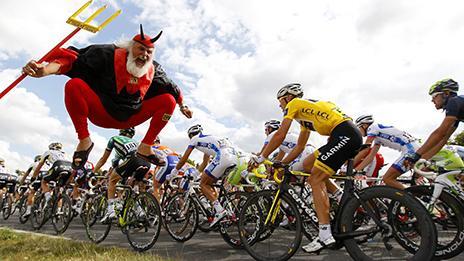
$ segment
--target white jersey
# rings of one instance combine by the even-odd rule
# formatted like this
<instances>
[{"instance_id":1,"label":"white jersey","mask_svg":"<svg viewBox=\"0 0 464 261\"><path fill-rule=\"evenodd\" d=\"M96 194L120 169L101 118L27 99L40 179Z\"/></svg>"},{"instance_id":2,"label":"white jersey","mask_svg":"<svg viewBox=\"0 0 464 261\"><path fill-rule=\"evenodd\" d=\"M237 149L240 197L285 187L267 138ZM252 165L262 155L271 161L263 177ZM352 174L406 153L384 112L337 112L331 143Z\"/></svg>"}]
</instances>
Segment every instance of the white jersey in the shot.
<instances>
[{"instance_id":1,"label":"white jersey","mask_svg":"<svg viewBox=\"0 0 464 261\"><path fill-rule=\"evenodd\" d=\"M44 165L42 167L41 171L48 171L54 163L58 160L66 160L65 156L65 152L57 150L48 150L40 157L43 159L45 159Z\"/></svg>"},{"instance_id":2,"label":"white jersey","mask_svg":"<svg viewBox=\"0 0 464 261\"><path fill-rule=\"evenodd\" d=\"M408 150L408 147L410 147L411 143L416 143L418 140L406 132L398 129L392 126L387 126L380 124L374 123L369 126L367 130L367 137L375 137L374 144L378 144L401 152Z\"/></svg>"},{"instance_id":3,"label":"white jersey","mask_svg":"<svg viewBox=\"0 0 464 261\"><path fill-rule=\"evenodd\" d=\"M285 138L281 145L278 148L283 151L287 154L296 146L298 138L298 135L294 133L288 133ZM266 137L266 139L264 143L264 145L267 145L270 141L276 132L274 131Z\"/></svg>"},{"instance_id":4,"label":"white jersey","mask_svg":"<svg viewBox=\"0 0 464 261\"><path fill-rule=\"evenodd\" d=\"M221 151L228 148L232 148L232 144L231 143L228 139L224 138L220 138L215 136L199 134L199 135L194 136L190 141L189 147L197 149L205 154L210 156L214 156L218 154L221 154Z\"/></svg>"}]
</instances>

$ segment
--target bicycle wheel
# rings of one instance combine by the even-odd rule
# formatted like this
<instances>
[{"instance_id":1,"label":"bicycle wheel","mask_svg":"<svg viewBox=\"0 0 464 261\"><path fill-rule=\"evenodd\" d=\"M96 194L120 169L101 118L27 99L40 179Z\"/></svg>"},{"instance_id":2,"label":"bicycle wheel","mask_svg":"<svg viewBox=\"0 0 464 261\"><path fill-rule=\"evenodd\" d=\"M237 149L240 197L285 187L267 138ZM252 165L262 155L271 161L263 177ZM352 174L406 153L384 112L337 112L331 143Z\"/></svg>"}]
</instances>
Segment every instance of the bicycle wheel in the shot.
<instances>
[{"instance_id":1,"label":"bicycle wheel","mask_svg":"<svg viewBox=\"0 0 464 261\"><path fill-rule=\"evenodd\" d=\"M276 206L273 212L269 213L275 197L275 191L261 191L249 197L243 206L239 218L239 224L240 238L243 245L247 252L256 260L288 260L296 253L300 246L302 238L302 229L301 218L299 210L291 197L286 194L281 194L276 202ZM289 222L284 227L281 223L285 216ZM266 219L270 213L270 218L266 223ZM261 234L267 234L263 238Z\"/></svg>"},{"instance_id":2,"label":"bicycle wheel","mask_svg":"<svg viewBox=\"0 0 464 261\"><path fill-rule=\"evenodd\" d=\"M158 202L154 196L146 192L142 192L135 197L133 204L128 204L126 220L127 221L126 230L127 231L126 236L131 246L138 251L145 251L153 247L160 233L161 226L162 224L160 208Z\"/></svg>"},{"instance_id":3,"label":"bicycle wheel","mask_svg":"<svg viewBox=\"0 0 464 261\"><path fill-rule=\"evenodd\" d=\"M240 191L234 191L236 192L227 193L226 195L227 199L223 199L221 203L228 213L225 218L222 219L219 224L219 231L222 237L226 243L234 248L243 248L240 238L238 226L238 219L241 210L243 206L247 199L248 193Z\"/></svg>"},{"instance_id":4,"label":"bicycle wheel","mask_svg":"<svg viewBox=\"0 0 464 261\"><path fill-rule=\"evenodd\" d=\"M375 186L360 191L359 198L354 197L350 199L341 208L341 213L340 218L337 222L338 230L343 233L338 236L347 236L343 238L345 247L352 258L356 260L432 260L435 251L437 239L436 235L436 230L432 220L423 206L413 197L409 194L399 190L390 187L380 186ZM411 230L415 232L415 241L418 247L411 253L403 250L402 245L388 241L397 237L392 235L398 232L388 216L398 216L403 212L407 213L407 219L402 220L401 225L406 226ZM356 237L352 236L348 237L347 233L357 233ZM395 208L388 208L392 204L396 204ZM375 223L375 219L379 219L380 225ZM363 202L364 206L360 204Z\"/></svg>"},{"instance_id":5,"label":"bicycle wheel","mask_svg":"<svg viewBox=\"0 0 464 261\"><path fill-rule=\"evenodd\" d=\"M174 195L174 196L167 200L165 211L164 221L165 227L170 236L175 240L180 242L184 242L192 238L196 231L198 227L198 208L190 196L186 202L185 198L185 194L179 193Z\"/></svg>"},{"instance_id":6,"label":"bicycle wheel","mask_svg":"<svg viewBox=\"0 0 464 261\"><path fill-rule=\"evenodd\" d=\"M30 218L32 227L35 230L39 230L45 223L47 219L47 215L48 213L46 200L44 195L40 193L34 197L34 202L31 208L31 214Z\"/></svg>"},{"instance_id":7,"label":"bicycle wheel","mask_svg":"<svg viewBox=\"0 0 464 261\"><path fill-rule=\"evenodd\" d=\"M439 197L435 203L431 215L437 229L438 237L438 242L435 257L442 259L448 259L460 254L460 253L464 251L464 205L457 199L447 191L442 191ZM432 197L434 186L414 186L407 189L407 190L422 202L429 203ZM408 242L401 245L409 251L413 251L410 247L414 245L412 241L408 240L408 237L404 236L400 238L399 242Z\"/></svg>"},{"instance_id":8,"label":"bicycle wheel","mask_svg":"<svg viewBox=\"0 0 464 261\"><path fill-rule=\"evenodd\" d=\"M86 198L86 202L84 203L86 207L85 213L84 224L86 232L87 237L93 242L97 244L103 241L107 236L111 228L111 222L107 222L103 223L99 221L106 215L108 202L105 194L101 194L94 197L90 197Z\"/></svg>"},{"instance_id":9,"label":"bicycle wheel","mask_svg":"<svg viewBox=\"0 0 464 261\"><path fill-rule=\"evenodd\" d=\"M13 203L11 198L9 194L6 194L3 199L3 211L2 215L4 220L7 220L10 216L12 212L12 205Z\"/></svg>"},{"instance_id":10,"label":"bicycle wheel","mask_svg":"<svg viewBox=\"0 0 464 261\"><path fill-rule=\"evenodd\" d=\"M27 206L27 196L25 193L20 199L19 204L18 202L19 214L19 221L21 224L25 224L28 221L29 217L30 216L24 217L25 212L26 214Z\"/></svg>"},{"instance_id":11,"label":"bicycle wheel","mask_svg":"<svg viewBox=\"0 0 464 261\"><path fill-rule=\"evenodd\" d=\"M66 193L61 193L57 198L53 205L52 212L52 224L57 234L61 234L65 232L69 225L71 221L73 213L72 209L72 205L70 197Z\"/></svg>"}]
</instances>

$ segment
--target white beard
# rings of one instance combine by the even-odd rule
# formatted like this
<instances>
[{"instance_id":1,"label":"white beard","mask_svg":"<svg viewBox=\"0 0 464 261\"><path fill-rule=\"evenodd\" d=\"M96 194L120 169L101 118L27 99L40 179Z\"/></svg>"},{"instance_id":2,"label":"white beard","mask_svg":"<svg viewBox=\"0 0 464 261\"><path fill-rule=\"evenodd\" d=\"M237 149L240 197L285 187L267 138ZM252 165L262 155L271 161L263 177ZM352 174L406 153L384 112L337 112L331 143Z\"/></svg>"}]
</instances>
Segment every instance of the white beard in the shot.
<instances>
[{"instance_id":1,"label":"white beard","mask_svg":"<svg viewBox=\"0 0 464 261\"><path fill-rule=\"evenodd\" d=\"M152 64L151 61L147 61L143 67L138 67L135 61L135 58L132 52L130 47L128 50L128 55L126 64L126 68L129 73L135 77L139 78L143 76L147 73L150 68L151 64Z\"/></svg>"}]
</instances>

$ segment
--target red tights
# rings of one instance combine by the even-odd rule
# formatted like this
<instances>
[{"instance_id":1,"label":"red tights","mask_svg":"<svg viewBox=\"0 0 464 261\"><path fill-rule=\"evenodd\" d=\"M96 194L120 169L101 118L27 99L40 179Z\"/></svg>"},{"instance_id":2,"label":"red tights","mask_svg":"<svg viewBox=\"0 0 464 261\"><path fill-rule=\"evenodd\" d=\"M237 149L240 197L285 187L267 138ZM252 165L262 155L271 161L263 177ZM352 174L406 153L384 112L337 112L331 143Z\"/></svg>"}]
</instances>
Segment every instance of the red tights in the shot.
<instances>
[{"instance_id":1,"label":"red tights","mask_svg":"<svg viewBox=\"0 0 464 261\"><path fill-rule=\"evenodd\" d=\"M79 139L81 140L90 136L88 129L87 118L96 125L105 128L125 129L136 126L151 118L150 125L148 130L142 142L146 144L153 144L155 139L167 123L174 110L176 103L174 97L169 94L163 94L149 99L142 102L141 110L137 113L133 115L126 121L122 122L116 120L108 114L96 93L82 80L78 78L73 78L66 83L65 90L65 105L76 130Z\"/></svg>"}]
</instances>

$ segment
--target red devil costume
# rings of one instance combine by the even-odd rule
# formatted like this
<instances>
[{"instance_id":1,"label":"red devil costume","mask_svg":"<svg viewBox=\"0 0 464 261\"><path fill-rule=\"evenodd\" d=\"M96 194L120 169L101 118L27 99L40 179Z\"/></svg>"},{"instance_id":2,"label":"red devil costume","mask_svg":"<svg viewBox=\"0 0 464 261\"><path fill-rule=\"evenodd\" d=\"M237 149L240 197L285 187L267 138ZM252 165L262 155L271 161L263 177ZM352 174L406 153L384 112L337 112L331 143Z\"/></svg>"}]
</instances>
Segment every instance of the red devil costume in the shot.
<instances>
[{"instance_id":1,"label":"red devil costume","mask_svg":"<svg viewBox=\"0 0 464 261\"><path fill-rule=\"evenodd\" d=\"M59 73L67 75L71 78L65 85L65 104L80 139L89 137L87 118L98 127L123 129L139 125L151 118L149 128L142 142L147 144L151 144L170 119L177 103L182 104L182 95L177 85L169 79L158 63L154 61L146 74L139 78L135 78L127 72L126 65L128 51L123 48L119 48L111 44L106 45L92 45L82 49L71 47L67 49L61 49L53 55L49 61L61 64ZM154 42L159 39L162 32L152 39L144 34L141 26L141 33L132 39L150 48L154 47Z\"/></svg>"}]
</instances>

